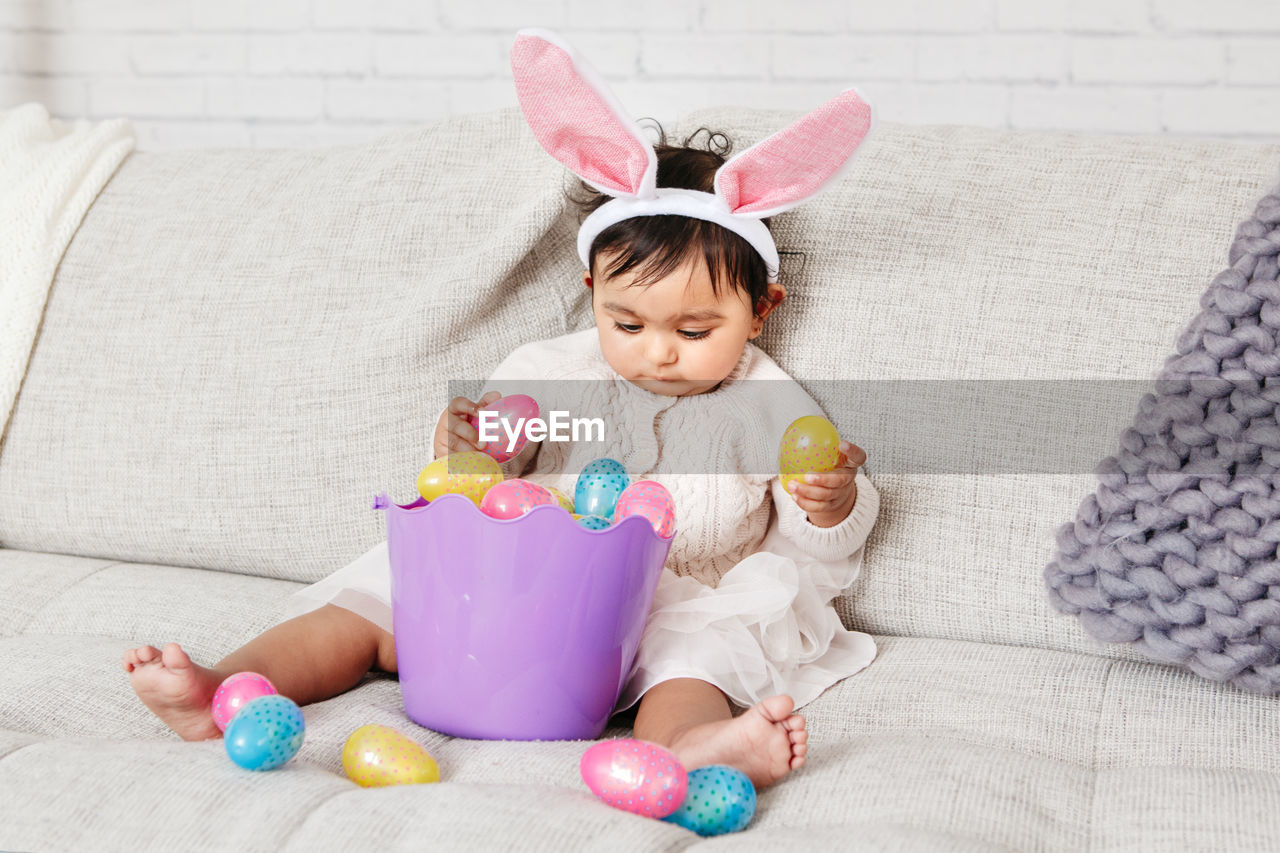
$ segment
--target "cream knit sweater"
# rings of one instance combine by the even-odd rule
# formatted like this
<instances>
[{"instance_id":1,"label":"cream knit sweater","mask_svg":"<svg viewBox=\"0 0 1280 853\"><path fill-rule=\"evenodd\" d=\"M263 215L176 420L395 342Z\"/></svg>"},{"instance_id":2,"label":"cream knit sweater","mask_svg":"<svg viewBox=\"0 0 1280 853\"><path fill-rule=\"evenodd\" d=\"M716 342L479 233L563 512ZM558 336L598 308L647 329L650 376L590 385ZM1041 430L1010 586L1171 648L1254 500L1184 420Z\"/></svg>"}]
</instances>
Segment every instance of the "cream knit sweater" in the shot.
<instances>
[{"instance_id":1,"label":"cream knit sweater","mask_svg":"<svg viewBox=\"0 0 1280 853\"><path fill-rule=\"evenodd\" d=\"M661 396L637 387L615 373L602 355L595 327L519 347L500 363L478 396L493 389L504 395L526 393L538 400L545 421L554 409L566 412L568 418L600 418L605 424L604 441L531 441L521 454L503 465L505 475L557 487L572 498L578 473L592 460L608 455L622 463L633 479L655 479L668 488L676 506L676 535L667 562L668 569L715 587L729 569L758 550L772 524L804 554L821 561L838 561L852 556L862 547L878 514L880 496L862 469L856 474L857 500L848 518L831 528L817 528L781 486L777 469L777 448L788 425L800 416L824 414L818 404L764 352L749 341L732 373L713 391L686 397Z\"/></svg>"}]
</instances>

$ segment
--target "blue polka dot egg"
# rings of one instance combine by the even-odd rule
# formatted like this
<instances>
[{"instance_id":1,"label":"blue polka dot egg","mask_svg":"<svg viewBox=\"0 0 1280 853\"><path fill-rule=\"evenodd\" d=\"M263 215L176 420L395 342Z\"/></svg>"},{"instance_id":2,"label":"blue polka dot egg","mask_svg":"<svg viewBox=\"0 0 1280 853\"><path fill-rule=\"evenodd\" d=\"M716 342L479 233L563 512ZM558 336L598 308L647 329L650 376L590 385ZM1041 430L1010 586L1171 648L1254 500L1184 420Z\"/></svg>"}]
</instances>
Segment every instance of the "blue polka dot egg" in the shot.
<instances>
[{"instance_id":1,"label":"blue polka dot egg","mask_svg":"<svg viewBox=\"0 0 1280 853\"><path fill-rule=\"evenodd\" d=\"M305 737L305 719L298 705L284 696L275 694L257 697L241 708L227 726L224 735L225 748L232 761L244 769L256 771L270 770L285 764L299 751Z\"/></svg>"},{"instance_id":2,"label":"blue polka dot egg","mask_svg":"<svg viewBox=\"0 0 1280 853\"><path fill-rule=\"evenodd\" d=\"M619 498L631 481L623 465L616 460L606 457L594 460L586 465L577 478L574 497L574 512L581 515L597 515L608 519L612 517Z\"/></svg>"},{"instance_id":3,"label":"blue polka dot egg","mask_svg":"<svg viewBox=\"0 0 1280 853\"><path fill-rule=\"evenodd\" d=\"M749 824L755 812L757 799L753 784L743 772L725 765L712 765L688 771L687 793L681 806L663 820L679 825L702 836L712 836L741 831Z\"/></svg>"}]
</instances>

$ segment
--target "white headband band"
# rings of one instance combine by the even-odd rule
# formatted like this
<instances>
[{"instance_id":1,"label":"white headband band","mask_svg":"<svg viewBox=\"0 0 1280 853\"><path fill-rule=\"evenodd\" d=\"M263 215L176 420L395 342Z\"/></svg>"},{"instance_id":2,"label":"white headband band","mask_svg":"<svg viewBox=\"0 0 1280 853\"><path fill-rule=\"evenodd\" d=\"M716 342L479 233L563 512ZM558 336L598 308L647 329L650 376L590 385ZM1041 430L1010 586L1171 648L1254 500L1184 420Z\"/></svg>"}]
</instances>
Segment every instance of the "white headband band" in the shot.
<instances>
[{"instance_id":1,"label":"white headband band","mask_svg":"<svg viewBox=\"0 0 1280 853\"><path fill-rule=\"evenodd\" d=\"M541 29L519 30L510 56L519 103L536 139L549 153L589 185L614 198L593 212L580 227L577 251L587 267L591 245L603 229L634 216L677 214L714 222L742 236L764 258L770 283L778 280L779 256L768 228L760 220L795 207L820 193L843 173L874 124L874 110L852 87L797 121L729 159L716 171L713 193L656 186L657 158L653 145L612 94L602 75L557 34Z\"/></svg>"},{"instance_id":2,"label":"white headband band","mask_svg":"<svg viewBox=\"0 0 1280 853\"><path fill-rule=\"evenodd\" d=\"M778 253L768 227L758 218L733 215L722 198L715 194L681 188L656 188L656 197L649 199L619 197L608 201L592 213L580 226L577 243L578 253L585 268L590 269L590 250L597 236L606 229L619 222L635 217L672 214L705 220L718 224L740 235L759 253L767 268L767 282L776 282L779 269Z\"/></svg>"}]
</instances>

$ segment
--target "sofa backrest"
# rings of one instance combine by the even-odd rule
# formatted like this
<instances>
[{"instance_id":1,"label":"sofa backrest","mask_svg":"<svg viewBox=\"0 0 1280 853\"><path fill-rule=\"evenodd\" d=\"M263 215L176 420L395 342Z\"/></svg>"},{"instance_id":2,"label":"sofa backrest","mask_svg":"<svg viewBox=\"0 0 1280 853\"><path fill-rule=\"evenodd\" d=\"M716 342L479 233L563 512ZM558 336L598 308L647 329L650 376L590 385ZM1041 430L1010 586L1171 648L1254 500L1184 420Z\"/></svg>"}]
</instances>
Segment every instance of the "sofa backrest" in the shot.
<instances>
[{"instance_id":1,"label":"sofa backrest","mask_svg":"<svg viewBox=\"0 0 1280 853\"><path fill-rule=\"evenodd\" d=\"M1280 180L1280 144L1001 131L968 127L883 125L869 138L840 187L774 221L789 297L762 334L762 345L821 402L844 436L863 447L882 501L861 576L837 607L848 624L877 634L941 637L1075 650L1136 659L1125 647L1103 647L1049 605L1042 572L1054 555L1055 534L1097 485L1094 467L1113 451L1184 327L1197 313L1200 294L1224 267L1236 227ZM747 143L792 117L792 113L753 114L749 124L734 110L700 112L676 130L716 127Z\"/></svg>"},{"instance_id":2,"label":"sofa backrest","mask_svg":"<svg viewBox=\"0 0 1280 853\"><path fill-rule=\"evenodd\" d=\"M561 197L561 167L539 149L517 113L471 116L393 135L369 144L317 150L213 150L133 154L93 205L60 266L0 459L0 542L9 547L191 566L301 580L318 580L382 537L382 514L369 509L378 490L409 499L450 380L485 376L518 341L569 331L577 316L564 305L576 262Z\"/></svg>"},{"instance_id":3,"label":"sofa backrest","mask_svg":"<svg viewBox=\"0 0 1280 853\"><path fill-rule=\"evenodd\" d=\"M199 567L310 581L343 565L383 536L382 516L368 507L377 490L408 500L451 380L482 379L517 344L587 327L591 314L575 251L576 218L562 197L569 175L537 146L516 109L452 119L361 145L311 151L224 150L133 154L99 198L64 256L0 459L0 541L7 547ZM850 625L874 632L1097 650L1076 624L1050 610L1041 580L1056 530L1094 487L1093 465L1110 451L1213 275L1223 268L1235 226L1279 179L1280 145L907 126L881 122L840 183L817 200L772 220L789 297L767 323L760 343L822 403L845 437L865 448L883 503L860 580L839 606ZM738 151L798 117L796 112L720 109L695 113L667 128L676 140L703 126L727 132Z\"/></svg>"}]
</instances>

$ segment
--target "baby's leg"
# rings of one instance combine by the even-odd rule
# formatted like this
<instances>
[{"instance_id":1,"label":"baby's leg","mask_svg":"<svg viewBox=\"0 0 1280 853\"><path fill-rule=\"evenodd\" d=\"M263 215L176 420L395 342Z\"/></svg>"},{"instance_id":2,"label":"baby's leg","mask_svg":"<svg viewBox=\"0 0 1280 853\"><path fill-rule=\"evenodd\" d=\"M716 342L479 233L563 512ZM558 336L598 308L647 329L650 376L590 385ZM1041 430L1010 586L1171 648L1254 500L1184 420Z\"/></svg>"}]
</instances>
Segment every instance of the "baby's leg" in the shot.
<instances>
[{"instance_id":1,"label":"baby's leg","mask_svg":"<svg viewBox=\"0 0 1280 853\"><path fill-rule=\"evenodd\" d=\"M772 784L804 763L808 737L803 716L792 713L795 704L789 696L779 695L763 700L735 718L724 694L711 683L692 678L678 678L659 683L643 695L638 709L634 730L636 738L668 746L689 770L714 764L725 764L743 771L758 788Z\"/></svg>"},{"instance_id":2,"label":"baby's leg","mask_svg":"<svg viewBox=\"0 0 1280 853\"><path fill-rule=\"evenodd\" d=\"M328 698L354 687L369 670L397 671L393 635L352 612L334 605L326 605L269 629L208 669L193 663L177 643L170 643L161 651L150 645L130 650L124 654L123 665L140 700L186 741L220 737L209 708L213 694L224 679L235 672L252 671L264 675L275 685L279 693L302 705Z\"/></svg>"}]
</instances>

